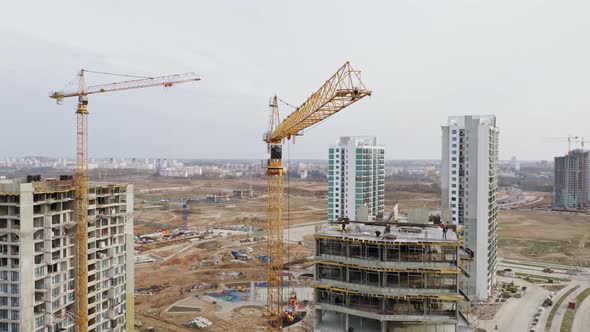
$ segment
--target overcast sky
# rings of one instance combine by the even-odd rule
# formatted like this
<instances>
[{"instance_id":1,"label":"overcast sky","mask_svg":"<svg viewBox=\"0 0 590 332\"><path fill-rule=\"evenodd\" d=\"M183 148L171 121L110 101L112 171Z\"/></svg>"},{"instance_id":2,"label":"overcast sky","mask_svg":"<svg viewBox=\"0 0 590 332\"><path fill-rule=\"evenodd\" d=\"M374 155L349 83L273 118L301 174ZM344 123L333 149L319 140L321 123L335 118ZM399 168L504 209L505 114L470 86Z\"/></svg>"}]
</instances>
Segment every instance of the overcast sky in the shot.
<instances>
[{"instance_id":1,"label":"overcast sky","mask_svg":"<svg viewBox=\"0 0 590 332\"><path fill-rule=\"evenodd\" d=\"M203 76L201 82L178 85L171 89L153 88L90 96L90 157L265 158L266 148L261 140L268 123L268 98L275 93L288 102L299 105L347 60L362 73L366 86L374 91L373 96L362 100L309 131L290 148L292 158L327 158L327 147L340 136L373 135L386 147L386 159L439 159L441 152L441 128L449 115L496 114L501 131L500 158L549 159L567 149L567 143L548 143L545 138L575 135L590 137L590 43L589 1L439 1L253 1L12 1L4 3L0 15L0 157L17 155L75 156L75 100L70 99L60 106L47 97L50 91L62 89L81 68L141 75L156 75L194 71ZM88 84L105 82L105 77L87 76ZM292 111L284 106L282 115Z\"/></svg>"}]
</instances>

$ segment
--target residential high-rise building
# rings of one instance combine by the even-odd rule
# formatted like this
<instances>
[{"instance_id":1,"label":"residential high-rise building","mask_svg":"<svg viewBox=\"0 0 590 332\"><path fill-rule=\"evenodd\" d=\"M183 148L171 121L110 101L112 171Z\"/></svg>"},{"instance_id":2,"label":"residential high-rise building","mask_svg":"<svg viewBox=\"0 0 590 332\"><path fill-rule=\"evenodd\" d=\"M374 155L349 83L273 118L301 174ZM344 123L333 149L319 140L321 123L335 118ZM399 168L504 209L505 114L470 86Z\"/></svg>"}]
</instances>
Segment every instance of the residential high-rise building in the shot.
<instances>
[{"instance_id":1,"label":"residential high-rise building","mask_svg":"<svg viewBox=\"0 0 590 332\"><path fill-rule=\"evenodd\" d=\"M0 180L0 331L71 331L75 331L76 308L75 304L76 266L76 230L74 192L71 180L43 181L34 177L30 183L13 180ZM133 185L104 185L92 184L89 197L88 256L88 305L89 331L133 331L134 275L133 238Z\"/></svg>"},{"instance_id":2,"label":"residential high-rise building","mask_svg":"<svg viewBox=\"0 0 590 332\"><path fill-rule=\"evenodd\" d=\"M464 300L459 288L460 259L464 252L461 243L451 226L445 235L439 225L425 224L421 227L395 226L379 226L368 222L364 224L350 223L343 232L339 226L326 226L315 234L315 295L316 325L314 331L437 331L454 332L459 330L459 324L464 325L465 320L459 309L459 302Z\"/></svg>"},{"instance_id":3,"label":"residential high-rise building","mask_svg":"<svg viewBox=\"0 0 590 332\"><path fill-rule=\"evenodd\" d=\"M384 183L385 175L384 150L383 146L377 146L375 137L341 137L335 145L329 148L328 189L328 218L330 223L341 218L346 218L353 220L366 221L370 219L382 217L384 209Z\"/></svg>"},{"instance_id":4,"label":"residential high-rise building","mask_svg":"<svg viewBox=\"0 0 590 332\"><path fill-rule=\"evenodd\" d=\"M499 168L498 157L498 140L499 132L494 115L472 116L450 116L447 125L442 127L442 165L441 169L442 209L451 211L451 223L464 226L466 246L475 252L475 263L470 265L470 277L463 288L467 290L468 294L480 300L486 300L491 293L492 288L495 284L497 264L496 260L497 248L496 234L498 206L496 200Z\"/></svg>"},{"instance_id":5,"label":"residential high-rise building","mask_svg":"<svg viewBox=\"0 0 590 332\"><path fill-rule=\"evenodd\" d=\"M583 209L589 207L590 191L590 152L579 149L570 151L567 155L560 157L555 157L554 173L554 209Z\"/></svg>"}]
</instances>

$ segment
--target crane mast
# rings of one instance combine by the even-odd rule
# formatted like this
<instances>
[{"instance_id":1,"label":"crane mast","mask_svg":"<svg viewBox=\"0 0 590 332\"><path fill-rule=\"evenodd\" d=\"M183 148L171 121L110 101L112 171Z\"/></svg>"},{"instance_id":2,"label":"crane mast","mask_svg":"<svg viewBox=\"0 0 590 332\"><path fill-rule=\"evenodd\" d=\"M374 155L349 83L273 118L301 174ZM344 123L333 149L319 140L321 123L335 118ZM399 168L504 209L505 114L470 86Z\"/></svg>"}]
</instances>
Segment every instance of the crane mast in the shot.
<instances>
[{"instance_id":1,"label":"crane mast","mask_svg":"<svg viewBox=\"0 0 590 332\"><path fill-rule=\"evenodd\" d=\"M283 221L284 178L285 172L282 162L282 146L285 140L293 138L304 130L318 123L348 106L365 97L371 95L371 91L366 89L361 79L360 71L354 70L347 61L343 66L299 107L280 123L279 117L278 100L276 94L270 101L270 113L269 130L265 135L264 140L268 146L269 157L266 170L268 194L267 211L267 247L268 253L267 276L267 318L269 331L281 331L283 324L283 280L282 276L284 264Z\"/></svg>"},{"instance_id":2,"label":"crane mast","mask_svg":"<svg viewBox=\"0 0 590 332\"><path fill-rule=\"evenodd\" d=\"M86 332L88 328L88 219L89 193L88 156L88 95L93 94L157 86L170 87L175 84L201 80L193 73L156 77L151 77L99 85L87 86L85 79L85 72L92 72L82 69L79 74L79 83L78 90L66 92L60 91L51 93L50 98L56 99L58 104L62 103L64 98L78 97L78 105L76 111L77 124L76 133L77 146L76 161L76 168L74 172L75 204L76 210L77 232L76 237L77 263L76 270L77 274L76 287L76 323L78 332ZM124 75L109 74L119 76L130 76Z\"/></svg>"},{"instance_id":3,"label":"crane mast","mask_svg":"<svg viewBox=\"0 0 590 332\"><path fill-rule=\"evenodd\" d=\"M77 140L76 167L74 175L75 199L77 230L76 236L77 250L77 278L76 282L77 306L77 319L78 331L85 332L88 327L88 251L88 217L89 195L88 154L88 99L87 95L82 94L86 89L84 72L82 69L80 73L79 86L78 106L76 111L77 125Z\"/></svg>"}]
</instances>

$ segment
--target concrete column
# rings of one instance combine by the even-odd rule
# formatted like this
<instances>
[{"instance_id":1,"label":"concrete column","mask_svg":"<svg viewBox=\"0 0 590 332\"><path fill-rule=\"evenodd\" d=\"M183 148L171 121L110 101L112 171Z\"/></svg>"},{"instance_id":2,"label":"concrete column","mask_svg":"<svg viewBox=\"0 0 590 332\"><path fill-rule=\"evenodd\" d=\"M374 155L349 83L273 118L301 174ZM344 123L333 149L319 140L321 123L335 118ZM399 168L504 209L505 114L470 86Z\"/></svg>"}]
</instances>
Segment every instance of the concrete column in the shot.
<instances>
[{"instance_id":1,"label":"concrete column","mask_svg":"<svg viewBox=\"0 0 590 332\"><path fill-rule=\"evenodd\" d=\"M24 183L20 185L20 259L19 263L20 279L20 319L21 325L20 327L22 331L34 331L34 300L35 296L34 267L34 252L33 229L33 191L32 184L28 183Z\"/></svg>"},{"instance_id":2,"label":"concrete column","mask_svg":"<svg viewBox=\"0 0 590 332\"><path fill-rule=\"evenodd\" d=\"M384 321L379 322L381 323L381 332L387 332L387 323L388 322Z\"/></svg>"},{"instance_id":3,"label":"concrete column","mask_svg":"<svg viewBox=\"0 0 590 332\"><path fill-rule=\"evenodd\" d=\"M134 270L135 266L134 247L133 217L134 197L134 189L133 185L128 185L126 195L126 212L127 216L125 222L126 260L126 325L125 330L128 332L134 332L134 316L135 312L134 307Z\"/></svg>"},{"instance_id":4,"label":"concrete column","mask_svg":"<svg viewBox=\"0 0 590 332\"><path fill-rule=\"evenodd\" d=\"M346 313L345 316L345 332L348 332L349 328L349 314Z\"/></svg>"}]
</instances>

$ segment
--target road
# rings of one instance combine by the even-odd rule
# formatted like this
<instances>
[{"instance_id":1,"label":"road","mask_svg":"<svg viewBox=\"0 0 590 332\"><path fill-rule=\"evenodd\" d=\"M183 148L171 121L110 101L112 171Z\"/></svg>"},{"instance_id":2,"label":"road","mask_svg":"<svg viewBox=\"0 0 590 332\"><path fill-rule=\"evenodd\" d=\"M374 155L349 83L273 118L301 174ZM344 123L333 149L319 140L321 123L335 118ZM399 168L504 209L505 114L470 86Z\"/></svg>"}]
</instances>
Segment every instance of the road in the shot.
<instances>
[{"instance_id":1,"label":"road","mask_svg":"<svg viewBox=\"0 0 590 332\"><path fill-rule=\"evenodd\" d=\"M491 332L497 323L498 331L528 331L532 318L539 307L550 292L543 288L519 279L499 277L499 281L509 282L512 281L517 285L522 286L527 286L527 290L525 294L522 298L512 298L508 299L496 314L493 320L489 321L481 321L480 327L487 326Z\"/></svg>"},{"instance_id":2,"label":"road","mask_svg":"<svg viewBox=\"0 0 590 332\"><path fill-rule=\"evenodd\" d=\"M561 324L568 302L584 289L590 286L589 269L557 264L546 263L499 258L498 263L500 270L508 266L514 271L550 277L566 278L571 280L566 287L555 295L554 301L558 300L560 296L578 284L580 288L572 293L557 310L549 331L555 331L559 332ZM489 327L497 323L500 331L527 331L535 313L550 292L538 286L520 279L503 277L498 280L513 281L517 284L528 286L527 294L521 299L510 298L498 312L492 321L481 321ZM582 332L589 331L590 321L590 300L580 310L576 318L574 332ZM545 331L545 324L552 307L548 307L542 315L535 331ZM552 273L545 273L541 271L546 267L550 267L555 271Z\"/></svg>"},{"instance_id":3,"label":"road","mask_svg":"<svg viewBox=\"0 0 590 332\"><path fill-rule=\"evenodd\" d=\"M567 297L565 299L558 309L557 310L553 319L552 325L549 331L552 332L560 332L561 329L560 329L563 318L567 309L568 303L571 301L575 300L575 297L586 287L582 286L573 292ZM576 286L573 283L572 286Z\"/></svg>"},{"instance_id":4,"label":"road","mask_svg":"<svg viewBox=\"0 0 590 332\"><path fill-rule=\"evenodd\" d=\"M586 300L580 304L578 308L574 319L574 323L572 327L572 332L584 332L590 330L590 298L586 298Z\"/></svg>"}]
</instances>

